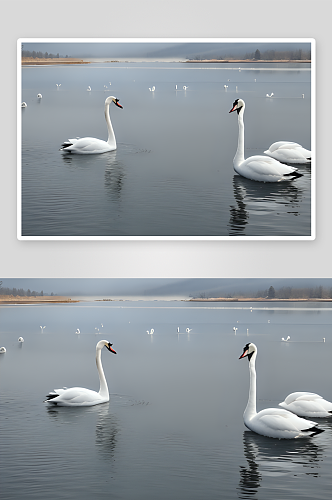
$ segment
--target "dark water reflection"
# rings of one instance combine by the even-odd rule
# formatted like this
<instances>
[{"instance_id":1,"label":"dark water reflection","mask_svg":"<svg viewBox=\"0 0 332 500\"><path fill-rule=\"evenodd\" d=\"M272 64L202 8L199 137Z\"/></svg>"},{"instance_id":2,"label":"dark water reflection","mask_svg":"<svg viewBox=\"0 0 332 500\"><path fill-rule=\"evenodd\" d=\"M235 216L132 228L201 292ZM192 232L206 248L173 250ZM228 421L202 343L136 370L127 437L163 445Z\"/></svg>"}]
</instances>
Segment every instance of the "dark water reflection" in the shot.
<instances>
[{"instance_id":1,"label":"dark water reflection","mask_svg":"<svg viewBox=\"0 0 332 500\"><path fill-rule=\"evenodd\" d=\"M296 478L302 478L303 482L305 476L318 478L323 472L323 463L326 451L326 447L329 446L330 438L316 440L312 438L306 438L295 440L273 440L246 430L243 434L243 439L244 455L247 461L247 466L240 465L239 498L246 499L258 498L258 491L264 481L268 478L271 482L270 489L274 488L279 491L280 495L289 494L290 482ZM327 432L331 432L331 426L329 421L322 421L325 419L318 419L320 427L325 428ZM302 493L304 498L309 498L307 490L308 485L303 484L298 493Z\"/></svg>"},{"instance_id":2,"label":"dark water reflection","mask_svg":"<svg viewBox=\"0 0 332 500\"><path fill-rule=\"evenodd\" d=\"M273 235L273 228L267 226L272 222L272 219L284 218L283 209L290 216L296 217L301 215L301 205L306 194L305 189L300 183L298 185L291 182L279 183L258 183L235 175L233 179L233 191L236 204L230 206L229 235L251 235L258 234L257 229L254 229L256 224L264 225L264 235ZM249 232L245 230L250 222L250 227ZM264 220L266 217L270 220L267 224ZM263 220L258 216L264 216Z\"/></svg>"}]
</instances>

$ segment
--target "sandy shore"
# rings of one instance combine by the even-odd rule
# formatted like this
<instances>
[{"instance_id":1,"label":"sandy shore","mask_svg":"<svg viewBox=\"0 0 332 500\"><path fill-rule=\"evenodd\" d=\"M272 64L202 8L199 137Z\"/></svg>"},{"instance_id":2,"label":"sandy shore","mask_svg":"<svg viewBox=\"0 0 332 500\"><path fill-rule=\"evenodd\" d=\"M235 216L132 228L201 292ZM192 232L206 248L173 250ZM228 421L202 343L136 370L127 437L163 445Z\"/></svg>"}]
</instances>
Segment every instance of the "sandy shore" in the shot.
<instances>
[{"instance_id":1,"label":"sandy shore","mask_svg":"<svg viewBox=\"0 0 332 500\"><path fill-rule=\"evenodd\" d=\"M332 299L307 298L284 299L274 298L276 299L260 298L224 298L193 298L188 301L197 302L269 302L267 303L276 302L332 302Z\"/></svg>"},{"instance_id":2,"label":"sandy shore","mask_svg":"<svg viewBox=\"0 0 332 500\"><path fill-rule=\"evenodd\" d=\"M3 304L39 304L48 303L46 304L55 303L73 303L80 302L77 300L73 300L67 297L59 296L42 296L32 297L22 296L4 295L0 295L0 305Z\"/></svg>"},{"instance_id":3,"label":"sandy shore","mask_svg":"<svg viewBox=\"0 0 332 500\"><path fill-rule=\"evenodd\" d=\"M21 61L22 66L23 65L46 65L67 64L89 64L89 61L83 61L82 59L70 58L48 58L50 59L42 58L33 58L23 57Z\"/></svg>"}]
</instances>

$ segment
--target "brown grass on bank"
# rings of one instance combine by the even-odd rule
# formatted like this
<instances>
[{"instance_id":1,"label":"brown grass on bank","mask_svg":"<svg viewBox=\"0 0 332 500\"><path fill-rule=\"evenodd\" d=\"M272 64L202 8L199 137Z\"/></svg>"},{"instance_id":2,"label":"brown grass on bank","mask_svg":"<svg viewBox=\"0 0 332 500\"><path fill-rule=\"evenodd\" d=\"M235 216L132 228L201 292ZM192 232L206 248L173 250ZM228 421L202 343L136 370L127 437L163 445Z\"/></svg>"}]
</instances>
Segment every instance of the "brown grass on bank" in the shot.
<instances>
[{"instance_id":1,"label":"brown grass on bank","mask_svg":"<svg viewBox=\"0 0 332 500\"><path fill-rule=\"evenodd\" d=\"M43 65L64 64L89 64L89 62L87 61L83 61L82 59L72 58L38 58L26 57L22 57L21 62L22 65Z\"/></svg>"},{"instance_id":2,"label":"brown grass on bank","mask_svg":"<svg viewBox=\"0 0 332 500\"><path fill-rule=\"evenodd\" d=\"M22 296L4 295L0 295L0 304L26 304L59 303L71 303L80 302L77 300L73 300L67 297L59 296Z\"/></svg>"}]
</instances>

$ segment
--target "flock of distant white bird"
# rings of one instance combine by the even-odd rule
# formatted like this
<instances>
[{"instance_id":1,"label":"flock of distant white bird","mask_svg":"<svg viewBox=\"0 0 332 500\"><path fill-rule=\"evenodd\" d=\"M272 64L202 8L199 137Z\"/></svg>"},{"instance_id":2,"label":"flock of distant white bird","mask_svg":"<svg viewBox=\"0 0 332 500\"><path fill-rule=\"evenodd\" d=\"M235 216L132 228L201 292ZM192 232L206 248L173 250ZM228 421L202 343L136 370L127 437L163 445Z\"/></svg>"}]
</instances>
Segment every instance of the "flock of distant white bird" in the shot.
<instances>
[{"instance_id":1,"label":"flock of distant white bird","mask_svg":"<svg viewBox=\"0 0 332 500\"><path fill-rule=\"evenodd\" d=\"M244 118L245 103L243 99L236 99L233 103L230 113L236 111L238 115L238 147L233 162L233 167L236 173L243 177L256 181L263 182L273 182L290 181L303 176L293 164L311 164L311 151L304 148L299 144L291 141L280 141L273 143L264 153L268 156L256 155L245 159L244 154ZM64 142L59 150L66 153L85 154L99 154L115 150L117 146L114 132L110 117L109 107L112 102L119 108L124 108L119 103L119 99L113 96L109 96L105 101L104 112L107 126L108 136L107 142L102 140L90 137L69 139ZM148 89L153 93L157 87L153 86ZM272 98L274 93L266 94L266 98ZM22 102L22 108L27 107L27 102ZM37 98L42 100L42 94L38 93ZM184 85L182 90L186 90L190 87ZM91 86L88 86L87 91L91 92ZM56 84L58 90L61 84ZM228 84L223 86L227 90ZM175 91L179 89L175 84ZM108 87L104 85L105 91Z\"/></svg>"}]
</instances>

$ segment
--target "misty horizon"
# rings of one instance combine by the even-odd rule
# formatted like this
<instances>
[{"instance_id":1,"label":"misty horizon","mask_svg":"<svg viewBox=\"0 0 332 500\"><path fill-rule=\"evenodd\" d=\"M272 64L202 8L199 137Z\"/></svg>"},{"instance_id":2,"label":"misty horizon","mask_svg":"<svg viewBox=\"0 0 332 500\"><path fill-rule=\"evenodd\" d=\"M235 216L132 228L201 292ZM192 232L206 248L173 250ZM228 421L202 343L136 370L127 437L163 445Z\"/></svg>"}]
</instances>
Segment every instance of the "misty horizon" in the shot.
<instances>
[{"instance_id":1,"label":"misty horizon","mask_svg":"<svg viewBox=\"0 0 332 500\"><path fill-rule=\"evenodd\" d=\"M277 290L285 287L298 288L313 288L322 287L326 289L332 288L332 278L224 278L190 278L186 279L174 278L70 278L8 278L2 280L2 288L30 290L47 295L53 294L63 296L102 297L155 299L175 298L179 299L200 298L212 298L232 296L240 293L254 297L259 292L266 290L271 286Z\"/></svg>"},{"instance_id":2,"label":"misty horizon","mask_svg":"<svg viewBox=\"0 0 332 500\"><path fill-rule=\"evenodd\" d=\"M148 59L161 61L167 59L177 60L200 59L225 58L233 56L245 56L245 54L254 52L258 49L261 53L268 50L281 51L305 51L310 53L311 43L297 42L210 42L166 42L153 39L149 42L143 41L103 42L96 41L78 42L68 42L59 40L55 42L31 41L22 38L21 43L24 50L47 53L58 54L62 57L90 58L135 59Z\"/></svg>"}]
</instances>

